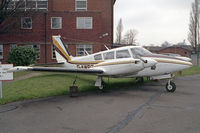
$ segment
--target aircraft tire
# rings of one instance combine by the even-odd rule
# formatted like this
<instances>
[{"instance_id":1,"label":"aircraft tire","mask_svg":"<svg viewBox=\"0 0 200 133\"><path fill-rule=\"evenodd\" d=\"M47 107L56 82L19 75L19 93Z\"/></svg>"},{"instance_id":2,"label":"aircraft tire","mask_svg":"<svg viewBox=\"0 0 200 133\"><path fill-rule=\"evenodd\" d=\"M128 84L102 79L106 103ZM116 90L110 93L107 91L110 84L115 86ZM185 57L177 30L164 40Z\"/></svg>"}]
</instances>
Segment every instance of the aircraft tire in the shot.
<instances>
[{"instance_id":1,"label":"aircraft tire","mask_svg":"<svg viewBox=\"0 0 200 133\"><path fill-rule=\"evenodd\" d=\"M166 88L167 92L173 92L171 93L175 92L176 88L176 86L174 82L170 82L170 83L169 85L167 81Z\"/></svg>"},{"instance_id":2,"label":"aircraft tire","mask_svg":"<svg viewBox=\"0 0 200 133\"><path fill-rule=\"evenodd\" d=\"M100 86L99 87L100 90L103 90L106 86L105 82L102 80L102 85Z\"/></svg>"},{"instance_id":3,"label":"aircraft tire","mask_svg":"<svg viewBox=\"0 0 200 133\"><path fill-rule=\"evenodd\" d=\"M136 78L136 83L144 83L144 78L143 77L140 77Z\"/></svg>"}]
</instances>

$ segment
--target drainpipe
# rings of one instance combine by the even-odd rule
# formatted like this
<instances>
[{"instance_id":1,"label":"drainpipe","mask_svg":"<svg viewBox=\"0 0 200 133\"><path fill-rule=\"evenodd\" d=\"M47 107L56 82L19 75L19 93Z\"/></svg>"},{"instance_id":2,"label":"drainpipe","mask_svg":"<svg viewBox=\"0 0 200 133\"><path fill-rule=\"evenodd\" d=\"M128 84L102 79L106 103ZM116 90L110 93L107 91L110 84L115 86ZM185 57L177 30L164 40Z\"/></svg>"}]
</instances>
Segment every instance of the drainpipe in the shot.
<instances>
[{"instance_id":1,"label":"drainpipe","mask_svg":"<svg viewBox=\"0 0 200 133\"><path fill-rule=\"evenodd\" d=\"M47 12L44 12L44 36L45 50L45 64L47 64L47 27L46 29L47 23Z\"/></svg>"},{"instance_id":2,"label":"drainpipe","mask_svg":"<svg viewBox=\"0 0 200 133\"><path fill-rule=\"evenodd\" d=\"M110 34L111 38L111 48L113 44L113 25L114 13L113 14L114 11L114 7L113 9L114 5L114 0L111 0L111 36Z\"/></svg>"}]
</instances>

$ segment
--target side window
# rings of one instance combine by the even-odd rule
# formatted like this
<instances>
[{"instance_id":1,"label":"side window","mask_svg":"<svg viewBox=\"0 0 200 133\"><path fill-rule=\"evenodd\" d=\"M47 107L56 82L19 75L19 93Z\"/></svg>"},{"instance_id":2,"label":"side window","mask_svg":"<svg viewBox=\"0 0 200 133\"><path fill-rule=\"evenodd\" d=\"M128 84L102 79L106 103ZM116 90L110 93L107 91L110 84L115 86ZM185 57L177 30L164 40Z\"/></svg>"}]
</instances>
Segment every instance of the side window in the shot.
<instances>
[{"instance_id":1,"label":"side window","mask_svg":"<svg viewBox=\"0 0 200 133\"><path fill-rule=\"evenodd\" d=\"M105 60L114 59L114 51L110 52L108 52L103 54Z\"/></svg>"},{"instance_id":2,"label":"side window","mask_svg":"<svg viewBox=\"0 0 200 133\"><path fill-rule=\"evenodd\" d=\"M131 57L129 51L127 50L118 50L120 51L116 51L116 58L130 58Z\"/></svg>"},{"instance_id":3,"label":"side window","mask_svg":"<svg viewBox=\"0 0 200 133\"><path fill-rule=\"evenodd\" d=\"M101 54L98 54L94 56L94 59L97 60L102 60L102 58Z\"/></svg>"}]
</instances>

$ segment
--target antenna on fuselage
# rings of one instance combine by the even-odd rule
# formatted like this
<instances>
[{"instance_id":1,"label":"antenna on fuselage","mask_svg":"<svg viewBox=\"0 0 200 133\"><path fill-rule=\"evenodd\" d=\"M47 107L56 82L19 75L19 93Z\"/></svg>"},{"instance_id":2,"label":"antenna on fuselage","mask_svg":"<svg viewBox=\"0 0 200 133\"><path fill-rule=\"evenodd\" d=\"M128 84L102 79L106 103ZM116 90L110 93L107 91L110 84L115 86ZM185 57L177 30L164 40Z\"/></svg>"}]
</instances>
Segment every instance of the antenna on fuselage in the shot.
<instances>
[{"instance_id":1,"label":"antenna on fuselage","mask_svg":"<svg viewBox=\"0 0 200 133\"><path fill-rule=\"evenodd\" d=\"M110 50L105 44L104 47L108 50Z\"/></svg>"},{"instance_id":2,"label":"antenna on fuselage","mask_svg":"<svg viewBox=\"0 0 200 133\"><path fill-rule=\"evenodd\" d=\"M91 55L85 50L83 51L87 54L85 55Z\"/></svg>"}]
</instances>

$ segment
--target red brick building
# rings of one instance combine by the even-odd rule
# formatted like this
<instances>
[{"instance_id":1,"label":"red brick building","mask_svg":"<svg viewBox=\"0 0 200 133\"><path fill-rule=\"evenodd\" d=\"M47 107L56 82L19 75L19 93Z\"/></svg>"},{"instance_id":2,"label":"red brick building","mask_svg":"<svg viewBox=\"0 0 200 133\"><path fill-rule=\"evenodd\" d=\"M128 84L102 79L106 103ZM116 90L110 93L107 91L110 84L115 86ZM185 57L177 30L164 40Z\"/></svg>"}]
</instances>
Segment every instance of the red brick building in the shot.
<instances>
[{"instance_id":1,"label":"red brick building","mask_svg":"<svg viewBox=\"0 0 200 133\"><path fill-rule=\"evenodd\" d=\"M146 46L144 47L153 53L164 54L170 54L168 55L172 54L176 54L180 55L184 57L190 57L191 59L191 56L193 53L192 47L189 45L173 45L168 47L152 46Z\"/></svg>"},{"instance_id":2,"label":"red brick building","mask_svg":"<svg viewBox=\"0 0 200 133\"><path fill-rule=\"evenodd\" d=\"M3 25L0 26L0 61L5 62L11 48L24 45L34 47L39 53L37 62L38 64L55 62L55 56L53 52L54 47L53 47L51 39L52 35L60 35L63 37L63 41L68 45L69 50L73 56L79 56L84 55L86 50L89 53L94 53L105 49L104 45L111 47L113 40L113 7L116 0L37 0L29 0L28 3L24 0L24 4L21 8L20 6L21 12L13 17L6 20ZM9 9L15 7L17 3L13 0L9 5Z\"/></svg>"},{"instance_id":3,"label":"red brick building","mask_svg":"<svg viewBox=\"0 0 200 133\"><path fill-rule=\"evenodd\" d=\"M184 46L180 46L174 45L176 46L172 46L164 48L163 48L157 51L157 53L161 54L165 53L169 53L178 54L184 57L191 57L192 52L192 48L191 47L186 45Z\"/></svg>"}]
</instances>

